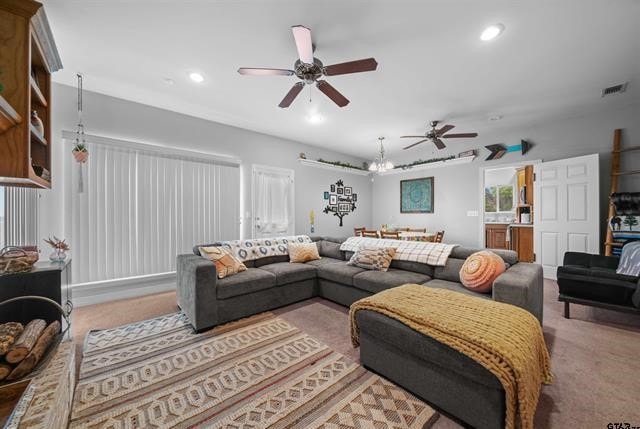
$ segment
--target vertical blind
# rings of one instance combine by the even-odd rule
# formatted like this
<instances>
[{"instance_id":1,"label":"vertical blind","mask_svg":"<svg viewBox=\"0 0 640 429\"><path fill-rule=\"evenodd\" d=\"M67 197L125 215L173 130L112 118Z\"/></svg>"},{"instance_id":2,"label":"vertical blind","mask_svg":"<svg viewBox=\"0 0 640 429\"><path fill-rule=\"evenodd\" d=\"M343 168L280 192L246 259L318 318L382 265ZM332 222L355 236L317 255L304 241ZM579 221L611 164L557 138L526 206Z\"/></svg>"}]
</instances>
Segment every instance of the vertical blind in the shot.
<instances>
[{"instance_id":1,"label":"vertical blind","mask_svg":"<svg viewBox=\"0 0 640 429\"><path fill-rule=\"evenodd\" d=\"M150 150L129 149L105 144L89 144L89 161L81 166L74 164L70 186L72 210L72 246L74 283L92 282L170 272L175 271L176 254L190 252L193 244L239 238L240 166L166 155ZM83 192L78 189L79 173L83 178Z\"/></svg>"},{"instance_id":2,"label":"vertical blind","mask_svg":"<svg viewBox=\"0 0 640 429\"><path fill-rule=\"evenodd\" d=\"M37 190L28 188L12 187L3 187L4 201L4 213L0 213L0 222L2 230L0 233L0 247L8 245L17 246L38 245L38 195Z\"/></svg>"}]
</instances>

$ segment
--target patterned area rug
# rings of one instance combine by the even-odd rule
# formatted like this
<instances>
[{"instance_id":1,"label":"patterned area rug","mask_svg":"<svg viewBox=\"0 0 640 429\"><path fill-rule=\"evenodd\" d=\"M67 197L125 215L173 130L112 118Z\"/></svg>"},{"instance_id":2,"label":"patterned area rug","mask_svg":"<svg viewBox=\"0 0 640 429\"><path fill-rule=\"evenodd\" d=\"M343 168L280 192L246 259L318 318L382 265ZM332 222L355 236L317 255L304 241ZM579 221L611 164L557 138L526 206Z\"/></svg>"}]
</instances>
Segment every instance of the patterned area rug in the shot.
<instances>
[{"instance_id":1,"label":"patterned area rug","mask_svg":"<svg viewBox=\"0 0 640 429\"><path fill-rule=\"evenodd\" d=\"M270 313L266 313L221 326L202 334L194 334L184 315L177 313L117 328L90 332L85 342L79 380L73 403L71 428L180 428L195 427L218 428L428 428L439 417L436 412L414 396L388 381L372 373Z\"/></svg>"}]
</instances>

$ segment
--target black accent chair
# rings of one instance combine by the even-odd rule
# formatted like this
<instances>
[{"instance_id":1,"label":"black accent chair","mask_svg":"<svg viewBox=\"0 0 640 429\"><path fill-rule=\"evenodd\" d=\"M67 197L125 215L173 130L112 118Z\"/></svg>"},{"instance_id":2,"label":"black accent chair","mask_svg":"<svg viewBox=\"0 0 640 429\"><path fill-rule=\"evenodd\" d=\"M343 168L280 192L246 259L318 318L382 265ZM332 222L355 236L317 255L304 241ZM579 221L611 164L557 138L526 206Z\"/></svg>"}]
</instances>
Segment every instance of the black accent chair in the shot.
<instances>
[{"instance_id":1,"label":"black accent chair","mask_svg":"<svg viewBox=\"0 0 640 429\"><path fill-rule=\"evenodd\" d=\"M559 286L559 301L564 302L564 318L570 318L570 303L574 303L625 312L640 314L640 277L628 276L615 273L619 262L619 257L595 255L577 252L567 252L564 256L563 266L558 267L557 274L557 282Z\"/></svg>"}]
</instances>

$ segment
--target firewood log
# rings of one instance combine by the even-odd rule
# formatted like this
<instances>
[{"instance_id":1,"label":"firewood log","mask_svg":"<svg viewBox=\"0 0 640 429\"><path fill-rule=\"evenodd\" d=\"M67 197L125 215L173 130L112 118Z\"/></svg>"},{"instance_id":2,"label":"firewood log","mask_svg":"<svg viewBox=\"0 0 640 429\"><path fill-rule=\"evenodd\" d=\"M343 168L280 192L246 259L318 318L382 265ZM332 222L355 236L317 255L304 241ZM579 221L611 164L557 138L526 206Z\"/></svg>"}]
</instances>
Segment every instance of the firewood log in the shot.
<instances>
[{"instance_id":1,"label":"firewood log","mask_svg":"<svg viewBox=\"0 0 640 429\"><path fill-rule=\"evenodd\" d=\"M4 379L12 372L13 368L13 367L9 365L4 363L0 363L0 380L2 380Z\"/></svg>"},{"instance_id":2,"label":"firewood log","mask_svg":"<svg viewBox=\"0 0 640 429\"><path fill-rule=\"evenodd\" d=\"M32 371L40 360L41 360L49 346L53 341L60 330L60 321L54 321L46 327L38 339L36 343L30 352L18 365L10 374L7 378L7 380L14 380L23 377Z\"/></svg>"},{"instance_id":3,"label":"firewood log","mask_svg":"<svg viewBox=\"0 0 640 429\"><path fill-rule=\"evenodd\" d=\"M40 335L46 326L46 322L41 319L34 319L28 323L19 337L14 343L6 354L5 358L8 363L13 364L17 364L25 358L31 350L37 341Z\"/></svg>"},{"instance_id":4,"label":"firewood log","mask_svg":"<svg viewBox=\"0 0 640 429\"><path fill-rule=\"evenodd\" d=\"M23 331L24 327L21 323L15 322L9 322L0 325L0 357L5 355L9 349L20 335Z\"/></svg>"}]
</instances>

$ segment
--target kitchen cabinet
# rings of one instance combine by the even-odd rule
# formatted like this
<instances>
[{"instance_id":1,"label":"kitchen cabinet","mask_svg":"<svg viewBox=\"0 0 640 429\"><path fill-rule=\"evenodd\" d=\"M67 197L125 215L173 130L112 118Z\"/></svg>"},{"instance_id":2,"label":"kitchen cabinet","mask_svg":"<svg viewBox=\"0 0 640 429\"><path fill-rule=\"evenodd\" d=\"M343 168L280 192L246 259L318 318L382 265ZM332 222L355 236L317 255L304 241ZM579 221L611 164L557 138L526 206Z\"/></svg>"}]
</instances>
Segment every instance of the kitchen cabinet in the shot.
<instances>
[{"instance_id":1,"label":"kitchen cabinet","mask_svg":"<svg viewBox=\"0 0 640 429\"><path fill-rule=\"evenodd\" d=\"M494 223L486 223L485 226L485 247L491 249L509 249L509 246L507 238L508 236L508 224Z\"/></svg>"},{"instance_id":2,"label":"kitchen cabinet","mask_svg":"<svg viewBox=\"0 0 640 429\"><path fill-rule=\"evenodd\" d=\"M515 224L511 226L511 249L518 253L518 260L521 262L535 262L535 255L533 251L533 228L529 226L519 226Z\"/></svg>"}]
</instances>

